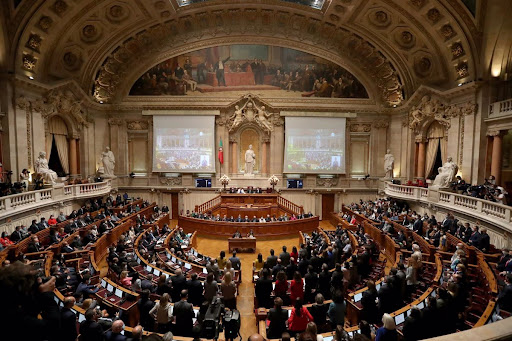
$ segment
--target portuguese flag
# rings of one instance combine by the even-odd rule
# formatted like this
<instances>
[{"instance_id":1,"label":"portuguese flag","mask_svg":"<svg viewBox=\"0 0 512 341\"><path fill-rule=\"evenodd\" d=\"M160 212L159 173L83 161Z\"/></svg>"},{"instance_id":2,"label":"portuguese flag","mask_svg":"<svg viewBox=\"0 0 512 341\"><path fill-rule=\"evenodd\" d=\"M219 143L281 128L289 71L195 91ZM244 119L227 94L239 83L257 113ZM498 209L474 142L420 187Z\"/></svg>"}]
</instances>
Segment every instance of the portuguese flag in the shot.
<instances>
[{"instance_id":1,"label":"portuguese flag","mask_svg":"<svg viewBox=\"0 0 512 341\"><path fill-rule=\"evenodd\" d=\"M222 139L220 139L218 155L218 157L220 164L223 164L224 159L223 156L223 146Z\"/></svg>"}]
</instances>

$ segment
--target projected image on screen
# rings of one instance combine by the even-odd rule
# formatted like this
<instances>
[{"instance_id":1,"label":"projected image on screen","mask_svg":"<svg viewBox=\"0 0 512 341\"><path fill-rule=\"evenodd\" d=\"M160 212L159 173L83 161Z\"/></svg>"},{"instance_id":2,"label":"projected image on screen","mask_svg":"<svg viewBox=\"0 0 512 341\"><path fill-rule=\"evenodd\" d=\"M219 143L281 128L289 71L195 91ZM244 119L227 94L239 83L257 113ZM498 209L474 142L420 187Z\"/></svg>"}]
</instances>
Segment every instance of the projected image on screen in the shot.
<instances>
[{"instance_id":1,"label":"projected image on screen","mask_svg":"<svg viewBox=\"0 0 512 341\"><path fill-rule=\"evenodd\" d=\"M196 116L192 117L182 116L154 116L154 131L153 172L215 172L214 151L214 116Z\"/></svg>"},{"instance_id":2,"label":"projected image on screen","mask_svg":"<svg viewBox=\"0 0 512 341\"><path fill-rule=\"evenodd\" d=\"M298 118L292 117L286 117L286 147L284 165L284 173L321 173L328 174L345 173L345 118L334 118L302 117Z\"/></svg>"}]
</instances>

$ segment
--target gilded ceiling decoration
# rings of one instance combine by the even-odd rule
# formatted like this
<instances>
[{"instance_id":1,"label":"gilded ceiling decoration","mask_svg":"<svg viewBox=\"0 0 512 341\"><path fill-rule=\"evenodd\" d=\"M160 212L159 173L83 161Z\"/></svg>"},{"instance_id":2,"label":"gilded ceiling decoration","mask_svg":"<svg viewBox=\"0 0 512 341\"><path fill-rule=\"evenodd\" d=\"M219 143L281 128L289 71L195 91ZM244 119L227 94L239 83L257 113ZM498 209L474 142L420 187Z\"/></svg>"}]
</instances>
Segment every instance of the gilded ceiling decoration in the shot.
<instances>
[{"instance_id":1,"label":"gilded ceiling decoration","mask_svg":"<svg viewBox=\"0 0 512 341\"><path fill-rule=\"evenodd\" d=\"M145 70L167 59L199 49L228 44L266 44L295 49L321 57L345 68L366 86L370 97L385 106L399 106L422 84L450 88L460 83L474 80L478 63L474 57L478 55L480 33L475 26L474 1L446 0L267 0L255 3L232 0L214 0L198 2L194 0L55 0L49 1L25 0L16 2L15 10L7 1L1 5L12 15L8 18L8 33L14 47L13 65L17 73L32 77L41 82L68 79L73 79L98 102L122 102L129 93L130 87Z\"/></svg>"}]
</instances>

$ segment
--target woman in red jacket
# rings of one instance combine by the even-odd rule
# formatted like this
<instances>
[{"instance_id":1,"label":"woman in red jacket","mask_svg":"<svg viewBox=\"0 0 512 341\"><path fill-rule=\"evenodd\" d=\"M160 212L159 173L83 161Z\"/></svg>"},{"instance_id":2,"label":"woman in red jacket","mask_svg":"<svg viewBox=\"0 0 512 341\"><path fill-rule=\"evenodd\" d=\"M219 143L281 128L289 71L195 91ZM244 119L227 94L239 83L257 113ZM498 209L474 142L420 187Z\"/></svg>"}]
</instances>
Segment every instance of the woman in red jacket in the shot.
<instances>
[{"instance_id":1,"label":"woman in red jacket","mask_svg":"<svg viewBox=\"0 0 512 341\"><path fill-rule=\"evenodd\" d=\"M284 302L288 302L289 299L287 293L289 288L289 284L285 273L282 269L281 271L279 271L276 277L275 287L274 290L274 294L276 297L280 297Z\"/></svg>"},{"instance_id":2,"label":"woman in red jacket","mask_svg":"<svg viewBox=\"0 0 512 341\"><path fill-rule=\"evenodd\" d=\"M308 309L303 307L301 298L297 298L294 302L295 302L294 307L288 320L288 328L290 332L299 333L303 332L306 328L308 323L313 321L313 318L309 312Z\"/></svg>"},{"instance_id":3,"label":"woman in red jacket","mask_svg":"<svg viewBox=\"0 0 512 341\"><path fill-rule=\"evenodd\" d=\"M53 226L57 224L57 221L53 215L50 215L50 218L48 220L48 224L51 226Z\"/></svg>"},{"instance_id":4,"label":"woman in red jacket","mask_svg":"<svg viewBox=\"0 0 512 341\"><path fill-rule=\"evenodd\" d=\"M296 265L298 261L298 254L297 247L295 246L293 246L292 251L290 254L290 259L294 258L293 259L293 261Z\"/></svg>"},{"instance_id":5,"label":"woman in red jacket","mask_svg":"<svg viewBox=\"0 0 512 341\"><path fill-rule=\"evenodd\" d=\"M302 300L304 299L304 287L303 280L302 280L300 272L296 271L293 280L291 281L290 290L290 296L291 302L295 302L296 299L299 298Z\"/></svg>"}]
</instances>

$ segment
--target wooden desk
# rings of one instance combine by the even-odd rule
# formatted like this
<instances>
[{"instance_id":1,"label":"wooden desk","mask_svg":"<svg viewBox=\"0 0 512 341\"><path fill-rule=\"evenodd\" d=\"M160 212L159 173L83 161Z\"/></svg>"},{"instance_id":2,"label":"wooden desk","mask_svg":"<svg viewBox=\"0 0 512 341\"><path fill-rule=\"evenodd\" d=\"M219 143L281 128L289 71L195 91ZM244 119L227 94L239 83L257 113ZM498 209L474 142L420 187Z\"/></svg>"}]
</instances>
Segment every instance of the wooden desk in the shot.
<instances>
[{"instance_id":1,"label":"wooden desk","mask_svg":"<svg viewBox=\"0 0 512 341\"><path fill-rule=\"evenodd\" d=\"M250 250L250 252L254 253L256 249L256 238L229 238L228 241L228 246L229 252L232 252L232 250L236 250L240 252L242 250Z\"/></svg>"},{"instance_id":2,"label":"wooden desk","mask_svg":"<svg viewBox=\"0 0 512 341\"><path fill-rule=\"evenodd\" d=\"M256 237L265 236L269 236L286 235L296 233L300 231L308 233L315 230L319 225L319 216L284 222L276 222L254 223L250 222L240 223L205 220L183 216L179 216L178 221L178 225L183 228L185 232L190 233L196 232L213 235L231 236L238 230L242 235L246 235L252 230Z\"/></svg>"}]
</instances>

